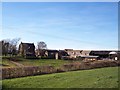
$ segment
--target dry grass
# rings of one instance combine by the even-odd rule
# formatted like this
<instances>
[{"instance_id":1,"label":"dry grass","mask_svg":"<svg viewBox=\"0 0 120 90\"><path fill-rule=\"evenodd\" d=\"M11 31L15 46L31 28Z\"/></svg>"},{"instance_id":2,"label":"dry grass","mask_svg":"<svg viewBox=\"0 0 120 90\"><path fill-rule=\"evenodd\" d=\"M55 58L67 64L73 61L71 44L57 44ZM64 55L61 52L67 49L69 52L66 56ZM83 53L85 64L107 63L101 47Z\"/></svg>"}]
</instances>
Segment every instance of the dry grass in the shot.
<instances>
[{"instance_id":1,"label":"dry grass","mask_svg":"<svg viewBox=\"0 0 120 90\"><path fill-rule=\"evenodd\" d=\"M86 62L74 62L66 64L63 65L57 68L56 68L52 66L47 66L49 65L45 66L39 66L23 67L18 67L6 68L2 68L2 77L3 79L8 78L13 78L27 76L31 76L45 74L53 73L64 72L68 71L81 70L86 70L96 68L108 67L119 66L120 64L120 62L118 61L107 60L106 62L106 60L102 60L102 61Z\"/></svg>"}]
</instances>

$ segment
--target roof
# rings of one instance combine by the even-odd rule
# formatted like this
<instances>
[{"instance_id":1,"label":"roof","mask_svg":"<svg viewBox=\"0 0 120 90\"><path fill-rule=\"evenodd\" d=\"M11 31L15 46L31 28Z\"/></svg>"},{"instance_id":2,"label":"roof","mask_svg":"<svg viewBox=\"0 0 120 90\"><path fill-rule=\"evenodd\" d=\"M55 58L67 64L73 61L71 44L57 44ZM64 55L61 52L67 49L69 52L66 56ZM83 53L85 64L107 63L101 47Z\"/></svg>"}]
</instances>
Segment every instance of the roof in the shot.
<instances>
[{"instance_id":1,"label":"roof","mask_svg":"<svg viewBox=\"0 0 120 90\"><path fill-rule=\"evenodd\" d=\"M73 51L73 49L65 49L65 51Z\"/></svg>"},{"instance_id":2,"label":"roof","mask_svg":"<svg viewBox=\"0 0 120 90\"><path fill-rule=\"evenodd\" d=\"M112 51L91 51L90 54L91 55L95 54L100 55L105 55L110 53Z\"/></svg>"},{"instance_id":3,"label":"roof","mask_svg":"<svg viewBox=\"0 0 120 90\"><path fill-rule=\"evenodd\" d=\"M97 51L92 51L91 50L90 55L94 55L92 54L97 55L109 55L110 52L114 52L119 53L120 51L115 50L111 50L107 51L108 50L100 51L99 51L95 50Z\"/></svg>"},{"instance_id":4,"label":"roof","mask_svg":"<svg viewBox=\"0 0 120 90\"><path fill-rule=\"evenodd\" d=\"M47 49L44 51L53 52L60 52L57 50L51 50Z\"/></svg>"},{"instance_id":5,"label":"roof","mask_svg":"<svg viewBox=\"0 0 120 90\"><path fill-rule=\"evenodd\" d=\"M21 42L20 46L21 44L24 48L28 48L33 47L35 48L35 47L34 43L24 43Z\"/></svg>"},{"instance_id":6,"label":"roof","mask_svg":"<svg viewBox=\"0 0 120 90\"><path fill-rule=\"evenodd\" d=\"M79 57L91 58L96 58L100 56L90 56L86 55L82 55Z\"/></svg>"},{"instance_id":7,"label":"roof","mask_svg":"<svg viewBox=\"0 0 120 90\"><path fill-rule=\"evenodd\" d=\"M111 52L108 54L117 54L117 52Z\"/></svg>"},{"instance_id":8,"label":"roof","mask_svg":"<svg viewBox=\"0 0 120 90\"><path fill-rule=\"evenodd\" d=\"M83 54L81 55L90 54L91 51L89 50L84 50L81 52Z\"/></svg>"},{"instance_id":9,"label":"roof","mask_svg":"<svg viewBox=\"0 0 120 90\"><path fill-rule=\"evenodd\" d=\"M34 45L34 43L22 43L21 41L21 44L26 45Z\"/></svg>"}]
</instances>

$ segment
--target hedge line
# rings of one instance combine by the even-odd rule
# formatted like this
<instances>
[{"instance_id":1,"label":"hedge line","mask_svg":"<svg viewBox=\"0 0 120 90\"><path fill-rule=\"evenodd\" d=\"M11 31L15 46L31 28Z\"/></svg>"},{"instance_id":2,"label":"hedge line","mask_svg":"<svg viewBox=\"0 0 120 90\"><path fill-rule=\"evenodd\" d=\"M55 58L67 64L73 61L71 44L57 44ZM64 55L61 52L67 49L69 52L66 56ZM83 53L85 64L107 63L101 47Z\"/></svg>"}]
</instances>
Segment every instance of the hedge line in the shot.
<instances>
[{"instance_id":1,"label":"hedge line","mask_svg":"<svg viewBox=\"0 0 120 90\"><path fill-rule=\"evenodd\" d=\"M26 67L22 67L6 68L2 68L2 79L13 78L28 76L31 76L45 74L56 73L69 71L78 70L85 70L89 69L98 68L107 67L120 66L120 62L119 61L105 60L100 60L102 61L87 62L80 62L82 63L78 62L75 62L66 64L61 66L62 67L56 68L52 66L36 66Z\"/></svg>"}]
</instances>

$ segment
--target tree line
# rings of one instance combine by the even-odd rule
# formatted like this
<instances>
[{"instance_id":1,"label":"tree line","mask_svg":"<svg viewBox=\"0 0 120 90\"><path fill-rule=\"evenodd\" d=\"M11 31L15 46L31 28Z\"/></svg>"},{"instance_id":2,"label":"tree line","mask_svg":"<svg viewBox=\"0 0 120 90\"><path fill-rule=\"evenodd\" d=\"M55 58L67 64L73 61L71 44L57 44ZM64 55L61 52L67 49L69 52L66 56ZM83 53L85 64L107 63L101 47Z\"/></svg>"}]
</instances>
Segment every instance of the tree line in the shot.
<instances>
[{"instance_id":1,"label":"tree line","mask_svg":"<svg viewBox=\"0 0 120 90\"><path fill-rule=\"evenodd\" d=\"M4 39L0 41L0 45L2 48L1 47L2 50L1 51L3 56L7 56L9 53L10 56L17 55L19 52L18 47L17 47L19 43L19 41L22 39L20 38L16 38L12 39ZM38 42L37 43L36 50L39 49L47 49L47 45L44 41L40 41Z\"/></svg>"}]
</instances>

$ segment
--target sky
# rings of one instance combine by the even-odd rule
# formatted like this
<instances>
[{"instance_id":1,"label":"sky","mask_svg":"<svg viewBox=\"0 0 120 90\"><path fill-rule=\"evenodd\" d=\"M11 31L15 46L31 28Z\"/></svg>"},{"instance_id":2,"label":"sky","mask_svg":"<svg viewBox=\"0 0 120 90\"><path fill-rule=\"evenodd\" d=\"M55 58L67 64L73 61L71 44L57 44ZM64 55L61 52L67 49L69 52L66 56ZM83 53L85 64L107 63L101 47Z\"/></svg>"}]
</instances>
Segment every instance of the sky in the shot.
<instances>
[{"instance_id":1,"label":"sky","mask_svg":"<svg viewBox=\"0 0 120 90\"><path fill-rule=\"evenodd\" d=\"M38 41L43 41L47 44L47 48L50 49L70 49L91 50L109 50L118 49L118 3L116 2L64 2L15 2L5 2L3 3L2 4L2 35L0 35L0 40L5 39L21 38L21 41L27 43L34 43L36 46Z\"/></svg>"}]
</instances>

